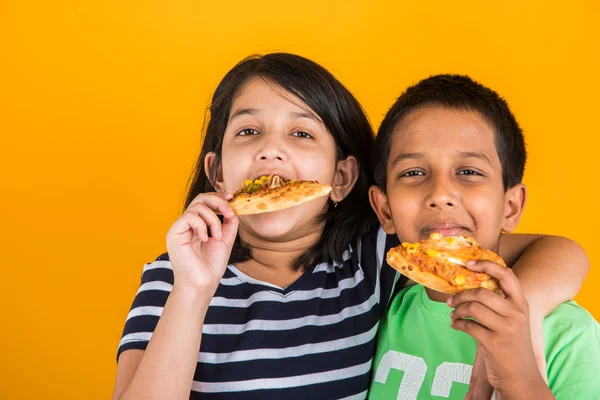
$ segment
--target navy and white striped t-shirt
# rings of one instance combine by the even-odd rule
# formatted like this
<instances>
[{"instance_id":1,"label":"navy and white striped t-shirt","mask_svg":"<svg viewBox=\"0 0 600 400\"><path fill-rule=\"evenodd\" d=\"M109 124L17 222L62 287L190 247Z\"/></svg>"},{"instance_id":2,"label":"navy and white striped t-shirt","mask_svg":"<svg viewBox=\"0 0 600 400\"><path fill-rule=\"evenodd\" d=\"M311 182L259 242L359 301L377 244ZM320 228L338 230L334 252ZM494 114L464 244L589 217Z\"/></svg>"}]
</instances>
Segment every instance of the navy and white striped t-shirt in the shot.
<instances>
[{"instance_id":1,"label":"navy and white striped t-shirt","mask_svg":"<svg viewBox=\"0 0 600 400\"><path fill-rule=\"evenodd\" d=\"M380 229L350 244L344 255L344 263L323 263L306 272L296 281L285 289L251 278L229 264L212 300L205 319L200 349L190 399L213 399L316 399L365 398L369 386L376 334L379 322L390 298L398 275L385 262L385 251L399 242L394 236L388 236ZM145 349L156 326L173 284L173 272L166 253L152 263L145 265L141 283L127 319L117 355L129 349Z\"/></svg>"}]
</instances>

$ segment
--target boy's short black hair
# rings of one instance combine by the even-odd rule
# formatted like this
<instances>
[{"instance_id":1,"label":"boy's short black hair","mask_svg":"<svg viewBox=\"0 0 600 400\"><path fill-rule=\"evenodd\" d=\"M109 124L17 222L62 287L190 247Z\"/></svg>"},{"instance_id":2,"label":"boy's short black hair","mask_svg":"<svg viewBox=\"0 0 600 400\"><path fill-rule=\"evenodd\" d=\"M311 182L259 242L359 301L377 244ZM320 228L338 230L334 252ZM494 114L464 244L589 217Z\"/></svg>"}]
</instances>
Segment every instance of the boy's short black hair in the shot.
<instances>
[{"instance_id":1,"label":"boy's short black hair","mask_svg":"<svg viewBox=\"0 0 600 400\"><path fill-rule=\"evenodd\" d=\"M401 95L387 113L379 128L376 138L373 157L375 179L379 187L385 191L387 180L386 171L390 145L394 130L402 118L409 114L412 110L425 105L436 104L453 109L475 111L482 115L493 127L495 135L496 149L501 162L503 182L505 190L521 182L523 177L526 160L526 149L522 131L514 116L511 112L506 101L495 92L467 76L442 74L429 77L410 87Z\"/></svg>"}]
</instances>

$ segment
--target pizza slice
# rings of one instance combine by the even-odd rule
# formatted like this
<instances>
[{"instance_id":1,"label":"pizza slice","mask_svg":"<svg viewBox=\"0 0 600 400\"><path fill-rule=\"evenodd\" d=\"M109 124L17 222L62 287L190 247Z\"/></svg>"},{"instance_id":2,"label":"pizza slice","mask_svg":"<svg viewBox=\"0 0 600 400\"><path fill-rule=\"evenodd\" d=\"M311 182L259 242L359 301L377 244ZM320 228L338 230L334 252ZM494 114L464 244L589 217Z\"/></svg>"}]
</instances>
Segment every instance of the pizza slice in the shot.
<instances>
[{"instance_id":1,"label":"pizza slice","mask_svg":"<svg viewBox=\"0 0 600 400\"><path fill-rule=\"evenodd\" d=\"M445 293L454 294L469 289L483 287L498 293L501 292L498 281L485 273L472 271L465 267L467 261L474 260L488 260L507 267L502 258L492 251L482 248L472 236L449 236L445 237L438 233L432 233L429 239L414 243L404 242L400 245L389 250L387 254L387 261L393 268L414 281L434 290Z\"/></svg>"},{"instance_id":2,"label":"pizza slice","mask_svg":"<svg viewBox=\"0 0 600 400\"><path fill-rule=\"evenodd\" d=\"M328 195L332 189L328 184L320 184L315 181L308 181L286 180L276 175L269 176L263 176L259 179L253 180L246 180L241 188L237 191L229 202L230 206L237 215L246 215L263 213L276 211L292 207L302 203L310 201L320 197Z\"/></svg>"}]
</instances>

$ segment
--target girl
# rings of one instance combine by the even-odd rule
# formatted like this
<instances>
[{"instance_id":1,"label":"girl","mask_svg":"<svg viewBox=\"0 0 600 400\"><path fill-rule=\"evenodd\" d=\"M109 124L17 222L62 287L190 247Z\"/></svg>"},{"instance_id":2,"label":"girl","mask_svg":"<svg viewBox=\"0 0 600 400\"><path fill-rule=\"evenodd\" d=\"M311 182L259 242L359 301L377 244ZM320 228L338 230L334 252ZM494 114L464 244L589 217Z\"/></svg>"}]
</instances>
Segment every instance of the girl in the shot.
<instances>
[{"instance_id":1,"label":"girl","mask_svg":"<svg viewBox=\"0 0 600 400\"><path fill-rule=\"evenodd\" d=\"M290 54L271 54L244 60L229 71L214 92L203 146L182 216L176 220L167 235L167 253L145 266L141 285L127 319L118 354L118 370L113 399L256 398L365 398L369 383L374 341L379 320L399 276L384 264L385 251L397 242L378 230L366 190L373 183L371 169L372 128L358 102L328 71L310 60ZM520 257L516 270L521 272L524 287L532 288L532 308L545 312L535 294L544 291L544 307L555 306L575 295L585 275L587 259L576 244L566 240L525 235L506 235L502 240L502 255L510 265ZM313 180L332 185L332 195L279 212L237 217L226 203L246 179L254 179L274 173L288 179ZM551 272L568 266L570 275L555 277ZM545 262L543 273L535 269ZM531 245L531 249L521 255L523 248Z\"/></svg>"}]
</instances>

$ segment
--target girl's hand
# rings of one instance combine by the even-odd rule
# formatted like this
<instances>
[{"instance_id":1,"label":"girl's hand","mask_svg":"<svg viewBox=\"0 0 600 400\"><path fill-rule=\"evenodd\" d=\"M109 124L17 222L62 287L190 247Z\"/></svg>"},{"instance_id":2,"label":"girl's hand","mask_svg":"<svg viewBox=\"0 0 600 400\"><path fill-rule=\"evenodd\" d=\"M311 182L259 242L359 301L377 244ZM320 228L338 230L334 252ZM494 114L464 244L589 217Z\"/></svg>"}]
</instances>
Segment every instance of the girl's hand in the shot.
<instances>
[{"instance_id":1,"label":"girl's hand","mask_svg":"<svg viewBox=\"0 0 600 400\"><path fill-rule=\"evenodd\" d=\"M549 391L538 369L531 341L529 315L529 307L518 280L511 269L489 262L481 261L468 267L473 270L486 273L499 280L500 286L506 298L484 288L465 291L454 296L449 303L455 309L452 313L452 327L471 335L478 343L478 350L484 358L488 381L504 398L510 398L516 394L523 395L537 391Z\"/></svg>"},{"instance_id":2,"label":"girl's hand","mask_svg":"<svg viewBox=\"0 0 600 400\"><path fill-rule=\"evenodd\" d=\"M226 195L215 193L201 193L192 202L187 209L174 223L168 232L166 239L168 252L174 273L174 286L190 289L194 291L205 291L213 295L223 275L229 259L232 247L236 237L238 228L238 218L228 204L231 194ZM223 215L223 224L218 218L216 211Z\"/></svg>"}]
</instances>

